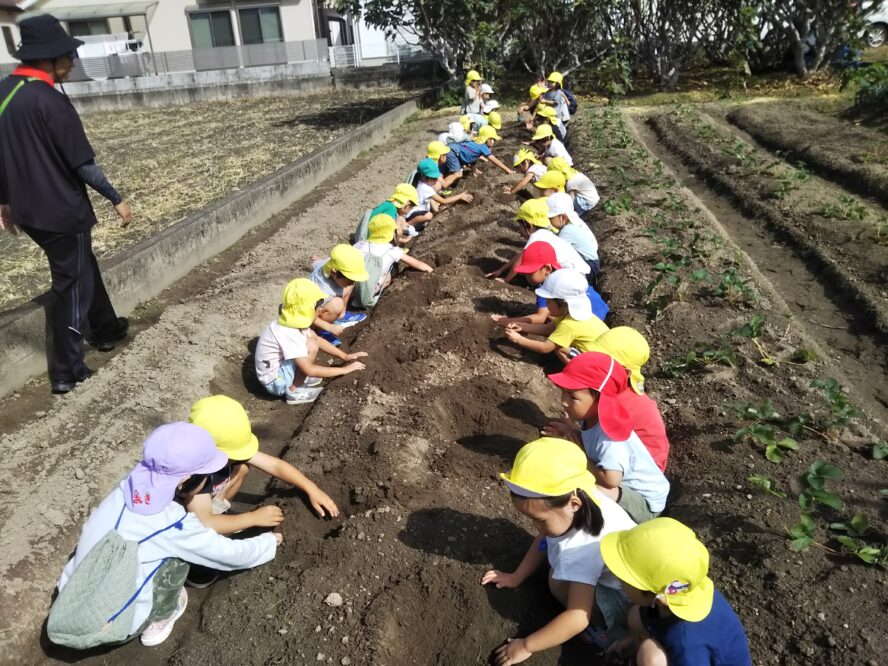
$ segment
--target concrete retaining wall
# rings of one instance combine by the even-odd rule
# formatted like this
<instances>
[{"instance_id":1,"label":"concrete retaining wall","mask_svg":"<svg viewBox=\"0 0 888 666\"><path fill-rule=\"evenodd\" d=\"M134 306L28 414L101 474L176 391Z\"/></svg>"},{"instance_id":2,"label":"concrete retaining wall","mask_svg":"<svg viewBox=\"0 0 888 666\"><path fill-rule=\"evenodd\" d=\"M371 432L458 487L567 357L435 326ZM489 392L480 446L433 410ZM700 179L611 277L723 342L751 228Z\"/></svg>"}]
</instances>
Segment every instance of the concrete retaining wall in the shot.
<instances>
[{"instance_id":1,"label":"concrete retaining wall","mask_svg":"<svg viewBox=\"0 0 888 666\"><path fill-rule=\"evenodd\" d=\"M191 215L179 223L103 262L101 271L118 313L126 314L140 303L150 299L198 265L233 244L247 231L288 206L336 173L361 152L379 142L420 107L423 101L409 101L378 117L336 141ZM0 396L21 387L30 377L47 371L46 348L47 330L43 296L0 315Z\"/></svg>"}]
</instances>

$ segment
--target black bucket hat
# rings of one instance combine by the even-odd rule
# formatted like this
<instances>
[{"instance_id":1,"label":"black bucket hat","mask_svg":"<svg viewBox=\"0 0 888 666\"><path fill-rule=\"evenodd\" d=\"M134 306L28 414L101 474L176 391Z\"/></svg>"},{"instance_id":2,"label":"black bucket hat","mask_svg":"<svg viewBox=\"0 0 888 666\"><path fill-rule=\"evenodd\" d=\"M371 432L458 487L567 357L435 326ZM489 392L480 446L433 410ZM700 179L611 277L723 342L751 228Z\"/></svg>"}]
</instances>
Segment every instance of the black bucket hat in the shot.
<instances>
[{"instance_id":1,"label":"black bucket hat","mask_svg":"<svg viewBox=\"0 0 888 666\"><path fill-rule=\"evenodd\" d=\"M75 53L78 47L84 44L81 40L71 37L62 26L56 17L49 14L44 14L27 18L18 23L22 41L14 55L18 60L29 61L51 59Z\"/></svg>"}]
</instances>

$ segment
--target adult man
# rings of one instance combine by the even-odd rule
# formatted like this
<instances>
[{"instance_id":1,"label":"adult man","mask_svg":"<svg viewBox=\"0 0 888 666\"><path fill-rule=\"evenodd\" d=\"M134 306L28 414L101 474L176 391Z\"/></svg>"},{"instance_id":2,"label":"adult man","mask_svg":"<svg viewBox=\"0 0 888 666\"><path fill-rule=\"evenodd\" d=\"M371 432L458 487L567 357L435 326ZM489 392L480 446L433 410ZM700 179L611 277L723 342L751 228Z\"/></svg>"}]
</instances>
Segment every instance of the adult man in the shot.
<instances>
[{"instance_id":1,"label":"adult man","mask_svg":"<svg viewBox=\"0 0 888 666\"><path fill-rule=\"evenodd\" d=\"M14 234L20 228L46 252L52 277L50 316L53 339L49 371L53 393L66 393L92 374L84 362L83 341L85 327L89 326L95 346L101 351L108 351L128 333L128 320L117 317L102 280L92 248L91 228L97 221L86 192L87 183L114 205L124 227L133 219L130 209L93 160L95 156L76 111L65 94L55 89L69 74L81 41L70 37L53 15L40 15L20 22L21 44L15 55L23 64L0 83L0 227Z\"/></svg>"}]
</instances>

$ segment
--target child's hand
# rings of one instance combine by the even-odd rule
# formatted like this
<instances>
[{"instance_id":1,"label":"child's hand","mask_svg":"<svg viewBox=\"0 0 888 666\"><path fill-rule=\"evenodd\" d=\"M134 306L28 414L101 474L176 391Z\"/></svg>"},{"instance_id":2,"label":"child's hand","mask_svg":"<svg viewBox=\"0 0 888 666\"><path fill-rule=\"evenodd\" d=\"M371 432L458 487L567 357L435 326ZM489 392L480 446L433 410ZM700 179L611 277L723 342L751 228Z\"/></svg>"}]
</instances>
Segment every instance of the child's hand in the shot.
<instances>
[{"instance_id":1,"label":"child's hand","mask_svg":"<svg viewBox=\"0 0 888 666\"><path fill-rule=\"evenodd\" d=\"M356 352L347 354L346 360L351 361L358 360L356 359L367 357L369 353L361 351L363 352Z\"/></svg>"},{"instance_id":2,"label":"child's hand","mask_svg":"<svg viewBox=\"0 0 888 666\"><path fill-rule=\"evenodd\" d=\"M498 666L507 666L520 663L528 659L532 654L526 647L526 641L521 637L516 639L509 639L507 643L496 649L494 656L494 663Z\"/></svg>"},{"instance_id":3,"label":"child's hand","mask_svg":"<svg viewBox=\"0 0 888 666\"><path fill-rule=\"evenodd\" d=\"M474 198L472 194L470 193L464 193L459 195L459 200L460 200L466 203L472 203L472 202Z\"/></svg>"},{"instance_id":4,"label":"child's hand","mask_svg":"<svg viewBox=\"0 0 888 666\"><path fill-rule=\"evenodd\" d=\"M550 421L541 431L544 436L562 438L579 443L579 428L567 419Z\"/></svg>"},{"instance_id":5,"label":"child's hand","mask_svg":"<svg viewBox=\"0 0 888 666\"><path fill-rule=\"evenodd\" d=\"M514 169L508 168L505 172L509 175L514 175L517 173Z\"/></svg>"},{"instance_id":6,"label":"child's hand","mask_svg":"<svg viewBox=\"0 0 888 666\"><path fill-rule=\"evenodd\" d=\"M424 270L423 268L423 272L429 273L433 273L434 272L434 268L430 266L427 266Z\"/></svg>"},{"instance_id":7,"label":"child's hand","mask_svg":"<svg viewBox=\"0 0 888 666\"><path fill-rule=\"evenodd\" d=\"M345 374L348 374L355 371L364 370L365 366L363 363L355 361L344 366Z\"/></svg>"},{"instance_id":8,"label":"child's hand","mask_svg":"<svg viewBox=\"0 0 888 666\"><path fill-rule=\"evenodd\" d=\"M503 185L502 188L502 192L507 194L511 194L512 192L512 187L508 185Z\"/></svg>"},{"instance_id":9,"label":"child's hand","mask_svg":"<svg viewBox=\"0 0 888 666\"><path fill-rule=\"evenodd\" d=\"M482 576L481 581L482 586L493 583L495 584L497 589L508 588L510 589L518 587L520 583L513 574L508 573L497 570L489 570Z\"/></svg>"},{"instance_id":10,"label":"child's hand","mask_svg":"<svg viewBox=\"0 0 888 666\"><path fill-rule=\"evenodd\" d=\"M334 324L330 324L329 331L331 334L337 337L341 336L344 330L344 326Z\"/></svg>"},{"instance_id":11,"label":"child's hand","mask_svg":"<svg viewBox=\"0 0 888 666\"><path fill-rule=\"evenodd\" d=\"M504 327L508 326L509 322L507 317L503 315L495 314L491 314L490 317L493 322L499 326Z\"/></svg>"},{"instance_id":12,"label":"child's hand","mask_svg":"<svg viewBox=\"0 0 888 666\"><path fill-rule=\"evenodd\" d=\"M505 336L509 341L514 342L518 342L523 339L519 328L514 324L509 324L506 328L505 332Z\"/></svg>"},{"instance_id":13,"label":"child's hand","mask_svg":"<svg viewBox=\"0 0 888 666\"><path fill-rule=\"evenodd\" d=\"M334 501L325 493L319 489L316 491L308 494L308 498L315 512L322 518L328 517L333 518L338 517L339 511Z\"/></svg>"},{"instance_id":14,"label":"child's hand","mask_svg":"<svg viewBox=\"0 0 888 666\"><path fill-rule=\"evenodd\" d=\"M256 525L262 527L276 527L282 523L284 519L283 511L278 506L272 505L268 505L258 508L252 512L256 521Z\"/></svg>"},{"instance_id":15,"label":"child's hand","mask_svg":"<svg viewBox=\"0 0 888 666\"><path fill-rule=\"evenodd\" d=\"M484 275L487 278L495 278L501 276L503 272L503 267L500 268Z\"/></svg>"}]
</instances>

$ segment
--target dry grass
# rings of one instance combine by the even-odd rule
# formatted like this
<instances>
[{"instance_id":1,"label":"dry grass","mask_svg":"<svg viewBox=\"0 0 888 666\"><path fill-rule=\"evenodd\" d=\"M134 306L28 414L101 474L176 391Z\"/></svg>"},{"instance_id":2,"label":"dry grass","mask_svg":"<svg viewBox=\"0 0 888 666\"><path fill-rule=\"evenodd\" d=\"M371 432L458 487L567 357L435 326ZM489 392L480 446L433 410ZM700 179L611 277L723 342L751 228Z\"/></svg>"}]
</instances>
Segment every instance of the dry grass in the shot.
<instances>
[{"instance_id":1,"label":"dry grass","mask_svg":"<svg viewBox=\"0 0 888 666\"><path fill-rule=\"evenodd\" d=\"M99 223L94 230L94 248L98 257L107 257L184 219L187 215L309 153L416 94L391 88L354 91L334 91L305 96L249 98L168 108L95 113L83 116L84 126L97 154L97 161L134 210L134 223L121 230L111 204L97 196L92 196ZM43 253L23 234L13 238L0 235L0 307L7 308L27 300L49 288L49 273Z\"/></svg>"}]
</instances>

